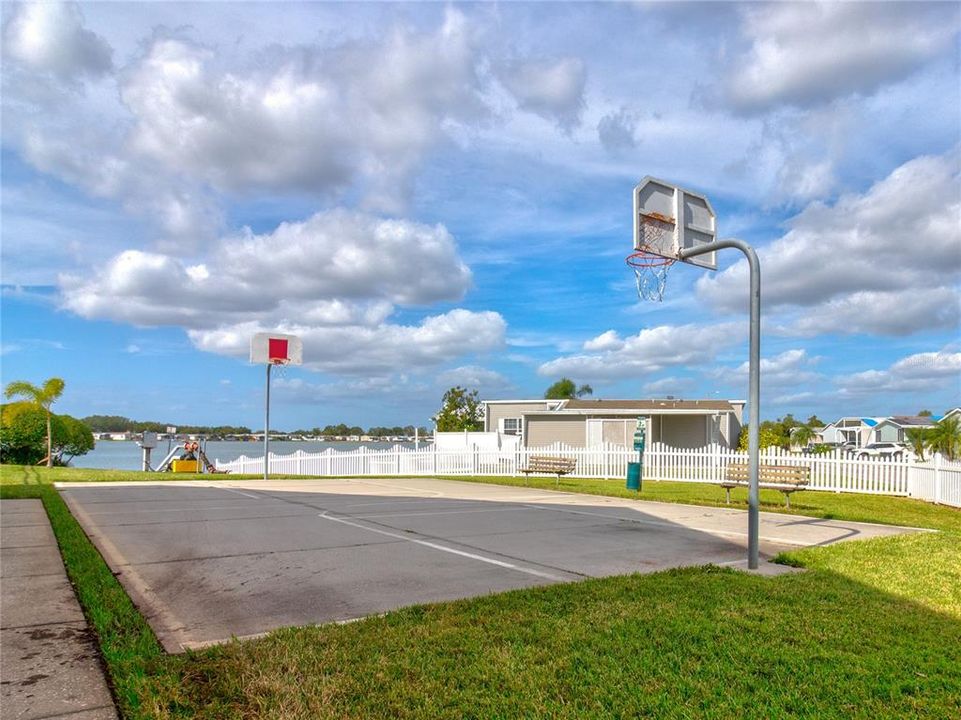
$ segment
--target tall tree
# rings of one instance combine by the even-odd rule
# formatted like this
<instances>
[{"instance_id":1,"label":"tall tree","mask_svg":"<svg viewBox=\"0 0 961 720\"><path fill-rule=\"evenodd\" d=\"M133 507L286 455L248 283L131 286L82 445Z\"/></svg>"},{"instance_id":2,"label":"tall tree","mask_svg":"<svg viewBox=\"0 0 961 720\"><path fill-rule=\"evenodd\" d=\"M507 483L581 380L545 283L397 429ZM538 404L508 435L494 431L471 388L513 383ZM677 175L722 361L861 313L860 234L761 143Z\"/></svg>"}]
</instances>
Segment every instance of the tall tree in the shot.
<instances>
[{"instance_id":1,"label":"tall tree","mask_svg":"<svg viewBox=\"0 0 961 720\"><path fill-rule=\"evenodd\" d=\"M441 409L435 417L436 428L438 432L478 431L483 429L483 424L480 418L480 402L477 390L469 390L458 385L446 391L443 397Z\"/></svg>"},{"instance_id":2,"label":"tall tree","mask_svg":"<svg viewBox=\"0 0 961 720\"><path fill-rule=\"evenodd\" d=\"M824 427L826 424L815 415L810 416L806 422L807 426L813 429Z\"/></svg>"},{"instance_id":3,"label":"tall tree","mask_svg":"<svg viewBox=\"0 0 961 720\"><path fill-rule=\"evenodd\" d=\"M932 412L930 410L926 409L921 409L917 414L918 417L930 417L932 416Z\"/></svg>"},{"instance_id":4,"label":"tall tree","mask_svg":"<svg viewBox=\"0 0 961 720\"><path fill-rule=\"evenodd\" d=\"M46 433L47 455L46 459L48 468L53 467L51 416L51 406L62 395L65 385L61 378L54 377L47 380L43 385L39 387L25 381L15 381L8 384L5 390L5 395L8 399L17 398L22 398L36 405L45 411L47 428Z\"/></svg>"},{"instance_id":5,"label":"tall tree","mask_svg":"<svg viewBox=\"0 0 961 720\"><path fill-rule=\"evenodd\" d=\"M593 390L591 386L587 384L583 384L578 387L571 379L564 377L553 384L546 390L544 395L545 399L571 399L593 394Z\"/></svg>"}]
</instances>

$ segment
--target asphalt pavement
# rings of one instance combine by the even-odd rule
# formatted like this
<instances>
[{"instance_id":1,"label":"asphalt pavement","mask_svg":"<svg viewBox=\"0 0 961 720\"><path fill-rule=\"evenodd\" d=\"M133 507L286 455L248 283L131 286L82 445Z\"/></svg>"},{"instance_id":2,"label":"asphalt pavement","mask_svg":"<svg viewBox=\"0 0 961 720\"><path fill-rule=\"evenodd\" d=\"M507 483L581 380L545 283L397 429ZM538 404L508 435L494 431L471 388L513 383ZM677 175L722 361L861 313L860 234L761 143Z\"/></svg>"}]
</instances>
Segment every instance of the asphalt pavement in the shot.
<instances>
[{"instance_id":1,"label":"asphalt pavement","mask_svg":"<svg viewBox=\"0 0 961 720\"><path fill-rule=\"evenodd\" d=\"M280 627L351 620L413 604L464 598L513 589L606 576L707 564L746 568L747 517L745 511L611 498L535 489L420 478L235 481L60 485L65 500L171 653L240 637L255 636ZM763 559L787 549L912 531L902 528L762 512L760 546ZM792 570L762 562L766 573Z\"/></svg>"}]
</instances>

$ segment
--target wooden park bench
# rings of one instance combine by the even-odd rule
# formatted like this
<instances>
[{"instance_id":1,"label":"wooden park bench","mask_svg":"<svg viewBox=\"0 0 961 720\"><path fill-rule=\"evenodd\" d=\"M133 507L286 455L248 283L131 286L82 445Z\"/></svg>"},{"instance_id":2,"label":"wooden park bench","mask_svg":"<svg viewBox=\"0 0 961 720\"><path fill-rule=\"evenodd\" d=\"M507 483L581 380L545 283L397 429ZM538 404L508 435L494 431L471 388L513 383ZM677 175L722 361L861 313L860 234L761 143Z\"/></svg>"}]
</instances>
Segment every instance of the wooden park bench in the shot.
<instances>
[{"instance_id":1,"label":"wooden park bench","mask_svg":"<svg viewBox=\"0 0 961 720\"><path fill-rule=\"evenodd\" d=\"M761 465L759 467L759 487L778 490L785 494L786 508L790 508L790 493L804 489L810 482L810 468L805 466L775 465ZM730 504L730 492L734 487L749 486L749 466L745 464L729 464L726 469L725 478L721 484L726 490L728 504Z\"/></svg>"},{"instance_id":2,"label":"wooden park bench","mask_svg":"<svg viewBox=\"0 0 961 720\"><path fill-rule=\"evenodd\" d=\"M527 467L518 469L524 474L526 479L532 473L556 474L558 486L560 477L573 472L576 466L576 459L570 458L547 456L539 456L533 455L528 458Z\"/></svg>"}]
</instances>

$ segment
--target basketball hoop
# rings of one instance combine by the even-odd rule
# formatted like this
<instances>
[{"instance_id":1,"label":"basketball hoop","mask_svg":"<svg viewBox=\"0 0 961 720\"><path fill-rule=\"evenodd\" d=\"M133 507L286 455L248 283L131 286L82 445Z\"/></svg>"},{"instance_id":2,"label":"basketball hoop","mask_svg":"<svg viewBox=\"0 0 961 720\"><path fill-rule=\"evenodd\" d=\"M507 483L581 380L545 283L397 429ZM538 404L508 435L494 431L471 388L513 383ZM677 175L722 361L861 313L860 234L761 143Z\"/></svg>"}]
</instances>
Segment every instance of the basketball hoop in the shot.
<instances>
[{"instance_id":1,"label":"basketball hoop","mask_svg":"<svg viewBox=\"0 0 961 720\"><path fill-rule=\"evenodd\" d=\"M626 264L634 271L638 296L642 299L659 302L663 300L668 271L677 260L662 254L665 248L669 248L675 233L675 223L674 219L656 212L638 215L638 246L634 252L627 256Z\"/></svg>"},{"instance_id":2,"label":"basketball hoop","mask_svg":"<svg viewBox=\"0 0 961 720\"><path fill-rule=\"evenodd\" d=\"M272 358L269 360L275 378L282 379L287 377L287 370L291 363L289 359L285 358Z\"/></svg>"}]
</instances>

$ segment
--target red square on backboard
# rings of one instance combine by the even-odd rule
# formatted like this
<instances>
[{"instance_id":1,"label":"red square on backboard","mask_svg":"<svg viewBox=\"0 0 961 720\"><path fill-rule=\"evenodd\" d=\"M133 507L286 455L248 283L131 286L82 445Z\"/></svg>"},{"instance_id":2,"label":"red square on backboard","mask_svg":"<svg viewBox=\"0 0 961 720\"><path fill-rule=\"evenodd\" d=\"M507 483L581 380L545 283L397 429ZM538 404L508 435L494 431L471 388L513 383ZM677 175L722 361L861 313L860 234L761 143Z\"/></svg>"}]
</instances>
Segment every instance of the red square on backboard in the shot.
<instances>
[{"instance_id":1,"label":"red square on backboard","mask_svg":"<svg viewBox=\"0 0 961 720\"><path fill-rule=\"evenodd\" d=\"M288 340L280 338L268 338L268 361L279 360L288 360Z\"/></svg>"}]
</instances>

